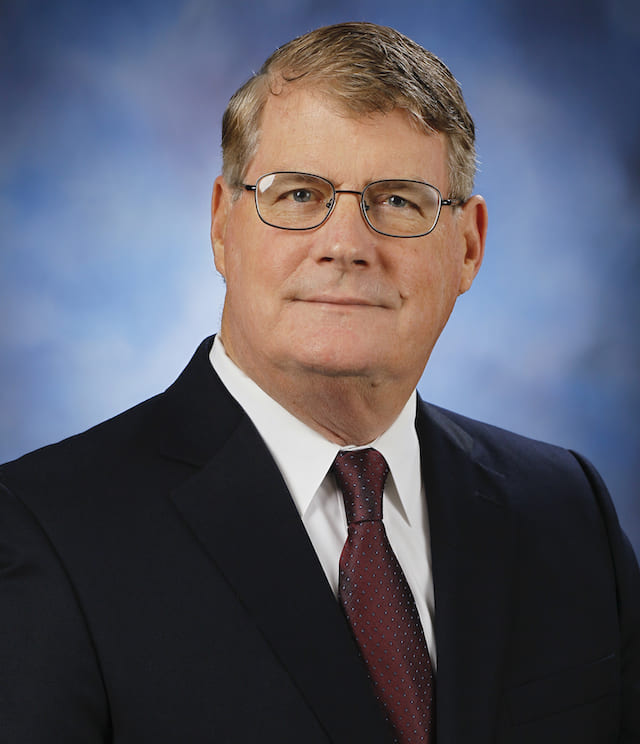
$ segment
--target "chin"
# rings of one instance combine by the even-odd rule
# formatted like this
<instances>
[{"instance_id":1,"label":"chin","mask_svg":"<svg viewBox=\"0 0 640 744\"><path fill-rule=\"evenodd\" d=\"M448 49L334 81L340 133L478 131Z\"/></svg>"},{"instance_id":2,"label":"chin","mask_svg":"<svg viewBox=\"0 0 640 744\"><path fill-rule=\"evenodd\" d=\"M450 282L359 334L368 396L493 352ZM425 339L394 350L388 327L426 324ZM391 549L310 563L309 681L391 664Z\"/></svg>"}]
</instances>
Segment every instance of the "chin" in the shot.
<instances>
[{"instance_id":1,"label":"chin","mask_svg":"<svg viewBox=\"0 0 640 744\"><path fill-rule=\"evenodd\" d=\"M334 378L345 377L379 377L386 366L380 356L379 349L369 350L358 353L358 349L321 345L314 348L308 348L294 360L297 367L316 374Z\"/></svg>"},{"instance_id":2,"label":"chin","mask_svg":"<svg viewBox=\"0 0 640 744\"><path fill-rule=\"evenodd\" d=\"M312 364L305 365L305 369L313 374L333 379L346 379L357 378L361 379L378 377L380 374L379 370L375 370L370 367L350 365L341 365L343 366L331 365Z\"/></svg>"}]
</instances>

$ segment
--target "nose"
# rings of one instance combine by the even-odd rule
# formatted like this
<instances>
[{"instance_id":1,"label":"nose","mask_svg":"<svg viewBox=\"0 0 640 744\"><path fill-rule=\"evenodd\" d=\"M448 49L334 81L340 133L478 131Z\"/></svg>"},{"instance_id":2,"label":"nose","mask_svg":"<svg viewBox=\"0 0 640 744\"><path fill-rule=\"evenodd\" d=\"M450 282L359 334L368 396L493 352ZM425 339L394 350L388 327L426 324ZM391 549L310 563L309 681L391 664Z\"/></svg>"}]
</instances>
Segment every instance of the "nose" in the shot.
<instances>
[{"instance_id":1,"label":"nose","mask_svg":"<svg viewBox=\"0 0 640 744\"><path fill-rule=\"evenodd\" d=\"M375 258L375 232L370 229L364 218L361 206L361 192L350 190L336 190L336 201L328 218L316 234L312 251L314 258L319 261L341 263L345 265L365 266L371 264Z\"/></svg>"}]
</instances>

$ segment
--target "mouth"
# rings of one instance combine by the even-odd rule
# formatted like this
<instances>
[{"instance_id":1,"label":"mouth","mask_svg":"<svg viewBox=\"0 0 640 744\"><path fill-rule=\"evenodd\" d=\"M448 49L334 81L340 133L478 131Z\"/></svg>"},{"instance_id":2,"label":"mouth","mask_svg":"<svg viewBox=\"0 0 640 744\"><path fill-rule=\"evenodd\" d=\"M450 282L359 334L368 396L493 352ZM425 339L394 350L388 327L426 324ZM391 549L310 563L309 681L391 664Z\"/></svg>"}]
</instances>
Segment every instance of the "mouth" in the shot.
<instances>
[{"instance_id":1,"label":"mouth","mask_svg":"<svg viewBox=\"0 0 640 744\"><path fill-rule=\"evenodd\" d=\"M384 307L384 305L377 301L373 301L369 299L354 296L328 295L321 294L315 296L296 298L299 301L318 304L339 306L344 307L354 306L359 307Z\"/></svg>"}]
</instances>

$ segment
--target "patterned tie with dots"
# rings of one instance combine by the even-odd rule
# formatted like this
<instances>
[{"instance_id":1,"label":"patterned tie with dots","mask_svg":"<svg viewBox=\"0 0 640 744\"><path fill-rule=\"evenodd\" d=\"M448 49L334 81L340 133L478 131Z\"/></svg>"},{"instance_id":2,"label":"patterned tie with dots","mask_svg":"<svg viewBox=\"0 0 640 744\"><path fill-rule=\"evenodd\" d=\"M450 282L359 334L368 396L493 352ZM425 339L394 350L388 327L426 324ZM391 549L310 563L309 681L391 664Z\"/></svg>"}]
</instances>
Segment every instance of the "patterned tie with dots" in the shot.
<instances>
[{"instance_id":1,"label":"patterned tie with dots","mask_svg":"<svg viewBox=\"0 0 640 744\"><path fill-rule=\"evenodd\" d=\"M348 536L340 558L339 571L339 598L369 672L377 698L381 703L399 744L435 743L433 674L427 646L415 603L406 579L388 540L382 520L382 492L389 469L384 457L374 448L338 453L332 469L343 495L348 525Z\"/></svg>"}]
</instances>

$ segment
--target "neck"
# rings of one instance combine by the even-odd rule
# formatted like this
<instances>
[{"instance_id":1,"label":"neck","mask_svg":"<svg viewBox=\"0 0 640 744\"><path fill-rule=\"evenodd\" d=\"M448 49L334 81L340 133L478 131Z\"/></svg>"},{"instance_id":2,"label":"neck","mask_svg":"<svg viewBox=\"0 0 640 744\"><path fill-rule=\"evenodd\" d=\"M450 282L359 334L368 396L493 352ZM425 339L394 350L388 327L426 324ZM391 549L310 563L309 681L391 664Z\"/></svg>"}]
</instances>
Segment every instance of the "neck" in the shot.
<instances>
[{"instance_id":1,"label":"neck","mask_svg":"<svg viewBox=\"0 0 640 744\"><path fill-rule=\"evenodd\" d=\"M264 366L252 367L241 363L227 347L227 355L265 392L294 416L329 440L341 445L363 445L372 442L392 425L411 395L417 383L401 386L395 381L375 379L366 375L328 375L315 370L301 369L273 369Z\"/></svg>"},{"instance_id":2,"label":"neck","mask_svg":"<svg viewBox=\"0 0 640 744\"><path fill-rule=\"evenodd\" d=\"M351 377L342 378L311 374L305 380L294 383L288 376L286 389L271 387L264 381L256 381L267 393L291 413L327 439L341 445L363 445L372 442L391 426L404 407L412 391L408 391L406 395L398 396L398 391L390 391L389 386Z\"/></svg>"}]
</instances>

